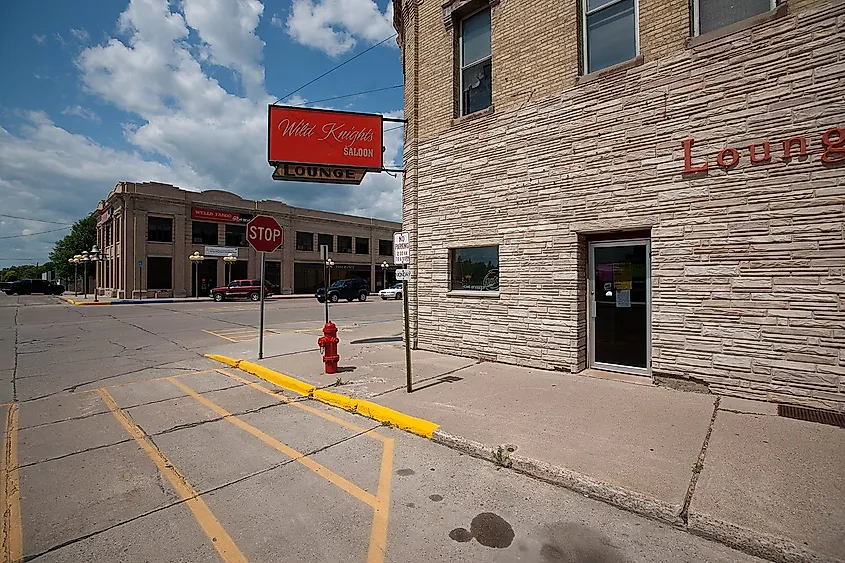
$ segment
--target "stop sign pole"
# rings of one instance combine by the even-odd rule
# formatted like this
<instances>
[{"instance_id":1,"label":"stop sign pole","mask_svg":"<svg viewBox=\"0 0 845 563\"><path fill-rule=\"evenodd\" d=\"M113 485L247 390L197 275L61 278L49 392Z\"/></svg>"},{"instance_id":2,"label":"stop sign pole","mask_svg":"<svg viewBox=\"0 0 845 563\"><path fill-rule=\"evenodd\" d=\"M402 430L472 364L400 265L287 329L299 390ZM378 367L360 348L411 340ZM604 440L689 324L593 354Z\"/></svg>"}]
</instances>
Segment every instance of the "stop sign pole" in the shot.
<instances>
[{"instance_id":1,"label":"stop sign pole","mask_svg":"<svg viewBox=\"0 0 845 563\"><path fill-rule=\"evenodd\" d=\"M261 287L260 296L259 343L258 359L263 359L264 321L264 306L266 285L265 276L265 253L277 250L283 244L283 230L274 217L263 215L257 215L247 223L247 241L255 250L259 252L261 257L260 268Z\"/></svg>"}]
</instances>

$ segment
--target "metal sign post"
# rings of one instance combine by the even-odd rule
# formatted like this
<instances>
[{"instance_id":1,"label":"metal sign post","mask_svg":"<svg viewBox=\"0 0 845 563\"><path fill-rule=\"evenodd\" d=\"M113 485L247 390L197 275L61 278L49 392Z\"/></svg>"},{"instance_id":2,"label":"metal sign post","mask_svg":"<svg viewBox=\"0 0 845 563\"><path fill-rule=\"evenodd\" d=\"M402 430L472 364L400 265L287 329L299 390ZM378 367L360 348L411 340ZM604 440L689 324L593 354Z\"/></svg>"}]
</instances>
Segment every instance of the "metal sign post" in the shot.
<instances>
[{"instance_id":1,"label":"metal sign post","mask_svg":"<svg viewBox=\"0 0 845 563\"><path fill-rule=\"evenodd\" d=\"M142 274L143 260L139 260L137 264L139 269L139 299L143 299L143 295L142 291L143 285L142 278Z\"/></svg>"},{"instance_id":2,"label":"metal sign post","mask_svg":"<svg viewBox=\"0 0 845 563\"><path fill-rule=\"evenodd\" d=\"M324 265L324 284L325 320L325 324L328 324L329 320L329 304L328 287L329 289L328 274L329 269L328 262L328 245L319 245L321 259Z\"/></svg>"},{"instance_id":3,"label":"metal sign post","mask_svg":"<svg viewBox=\"0 0 845 563\"><path fill-rule=\"evenodd\" d=\"M409 311L408 282L411 278L411 270L407 268L396 270L396 281L402 281L404 333L406 373L406 388L408 393L412 393L412 374L409 321ZM394 233L394 242L393 246L394 264L399 265L406 265L410 264L410 241L408 232Z\"/></svg>"},{"instance_id":4,"label":"metal sign post","mask_svg":"<svg viewBox=\"0 0 845 563\"><path fill-rule=\"evenodd\" d=\"M260 304L259 335L259 344L258 359L263 359L265 300L266 287L265 270L265 252L275 252L283 243L283 230L275 218L263 215L259 215L252 218L247 225L247 241L260 255Z\"/></svg>"},{"instance_id":5,"label":"metal sign post","mask_svg":"<svg viewBox=\"0 0 845 563\"><path fill-rule=\"evenodd\" d=\"M264 327L264 316L265 310L264 306L265 298L265 252L261 252L260 273L261 282L260 301L259 342L258 359L263 359Z\"/></svg>"}]
</instances>

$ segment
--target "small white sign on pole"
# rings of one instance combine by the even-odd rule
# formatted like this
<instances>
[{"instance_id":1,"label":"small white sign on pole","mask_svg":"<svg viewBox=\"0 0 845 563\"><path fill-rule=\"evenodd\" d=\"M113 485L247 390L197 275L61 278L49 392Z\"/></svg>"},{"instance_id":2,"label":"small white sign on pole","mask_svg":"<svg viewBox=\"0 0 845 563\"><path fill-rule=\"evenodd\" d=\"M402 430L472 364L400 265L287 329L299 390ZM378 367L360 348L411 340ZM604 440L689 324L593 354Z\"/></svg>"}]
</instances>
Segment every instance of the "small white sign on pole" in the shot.
<instances>
[{"instance_id":1,"label":"small white sign on pole","mask_svg":"<svg viewBox=\"0 0 845 563\"><path fill-rule=\"evenodd\" d=\"M410 259L411 249L409 233L405 232L394 233L393 246L393 260L395 265L401 265L410 264L411 260Z\"/></svg>"},{"instance_id":2,"label":"small white sign on pole","mask_svg":"<svg viewBox=\"0 0 845 563\"><path fill-rule=\"evenodd\" d=\"M398 281L410 281L412 278L411 273L411 269L397 269L395 272L395 279Z\"/></svg>"}]
</instances>

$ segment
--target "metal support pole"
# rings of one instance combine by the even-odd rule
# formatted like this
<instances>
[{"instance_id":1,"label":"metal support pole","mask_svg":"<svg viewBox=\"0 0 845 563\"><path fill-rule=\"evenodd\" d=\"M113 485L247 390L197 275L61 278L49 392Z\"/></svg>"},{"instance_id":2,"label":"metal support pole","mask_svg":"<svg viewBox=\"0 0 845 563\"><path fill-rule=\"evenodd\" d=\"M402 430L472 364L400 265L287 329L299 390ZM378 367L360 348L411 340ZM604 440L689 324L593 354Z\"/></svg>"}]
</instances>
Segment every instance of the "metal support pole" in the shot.
<instances>
[{"instance_id":1,"label":"metal support pole","mask_svg":"<svg viewBox=\"0 0 845 563\"><path fill-rule=\"evenodd\" d=\"M329 285L328 280L328 274L329 270L328 265L325 261L324 264L324 282L325 290L324 294L325 310L325 324L328 324L329 320L329 300L328 289Z\"/></svg>"},{"instance_id":2,"label":"metal support pole","mask_svg":"<svg viewBox=\"0 0 845 563\"><path fill-rule=\"evenodd\" d=\"M74 263L74 295L78 297L78 263Z\"/></svg>"},{"instance_id":3,"label":"metal support pole","mask_svg":"<svg viewBox=\"0 0 845 563\"><path fill-rule=\"evenodd\" d=\"M98 302L98 267L99 261L94 261L95 275L94 302Z\"/></svg>"},{"instance_id":4,"label":"metal support pole","mask_svg":"<svg viewBox=\"0 0 845 563\"><path fill-rule=\"evenodd\" d=\"M84 282L83 286L84 292L84 298L87 299L87 285L88 281L87 272L87 261L85 261L84 264Z\"/></svg>"},{"instance_id":5,"label":"metal support pole","mask_svg":"<svg viewBox=\"0 0 845 563\"><path fill-rule=\"evenodd\" d=\"M259 332L259 343L258 360L263 359L264 328L264 316L265 286L265 253L261 251L260 276L261 280L260 295L260 309Z\"/></svg>"},{"instance_id":6,"label":"metal support pole","mask_svg":"<svg viewBox=\"0 0 845 563\"><path fill-rule=\"evenodd\" d=\"M402 290L404 315L404 329L405 351L406 368L407 390L408 394L412 392L412 380L411 359L410 342L409 319L408 290L408 281L403 281Z\"/></svg>"},{"instance_id":7,"label":"metal support pole","mask_svg":"<svg viewBox=\"0 0 845 563\"><path fill-rule=\"evenodd\" d=\"M198 262L194 261L195 271L195 299L198 300L199 298L199 293L198 295L199 290L198 279Z\"/></svg>"}]
</instances>

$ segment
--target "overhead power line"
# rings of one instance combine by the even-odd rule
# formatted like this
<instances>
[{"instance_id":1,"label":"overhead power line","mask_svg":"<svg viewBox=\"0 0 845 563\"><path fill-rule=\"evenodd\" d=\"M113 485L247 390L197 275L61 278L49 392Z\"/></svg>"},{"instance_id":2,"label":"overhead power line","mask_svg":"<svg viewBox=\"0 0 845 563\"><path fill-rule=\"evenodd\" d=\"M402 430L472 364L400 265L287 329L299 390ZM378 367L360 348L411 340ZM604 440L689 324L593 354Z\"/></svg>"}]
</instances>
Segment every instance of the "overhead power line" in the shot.
<instances>
[{"instance_id":1,"label":"overhead power line","mask_svg":"<svg viewBox=\"0 0 845 563\"><path fill-rule=\"evenodd\" d=\"M27 233L18 235L4 236L0 237L0 239L7 239L18 238L27 236L31 236L50 233L67 230L71 228L70 226L46 231L42 231L33 233Z\"/></svg>"},{"instance_id":2,"label":"overhead power line","mask_svg":"<svg viewBox=\"0 0 845 563\"><path fill-rule=\"evenodd\" d=\"M53 224L62 225L71 225L71 223L61 222L32 218L4 214L0 214L0 217L3 217L16 219L37 222Z\"/></svg>"},{"instance_id":3,"label":"overhead power line","mask_svg":"<svg viewBox=\"0 0 845 563\"><path fill-rule=\"evenodd\" d=\"M329 101L346 98L377 92L390 90L404 87L404 85L401 84L388 87L379 88L375 89L332 97L319 100L309 101L302 104L303 106L308 105Z\"/></svg>"},{"instance_id":4,"label":"overhead power line","mask_svg":"<svg viewBox=\"0 0 845 563\"><path fill-rule=\"evenodd\" d=\"M286 99L338 69L379 46L396 37L396 32L394 34L382 40L361 52L353 56L306 83L282 97L275 100L271 105L275 105L277 103Z\"/></svg>"}]
</instances>

